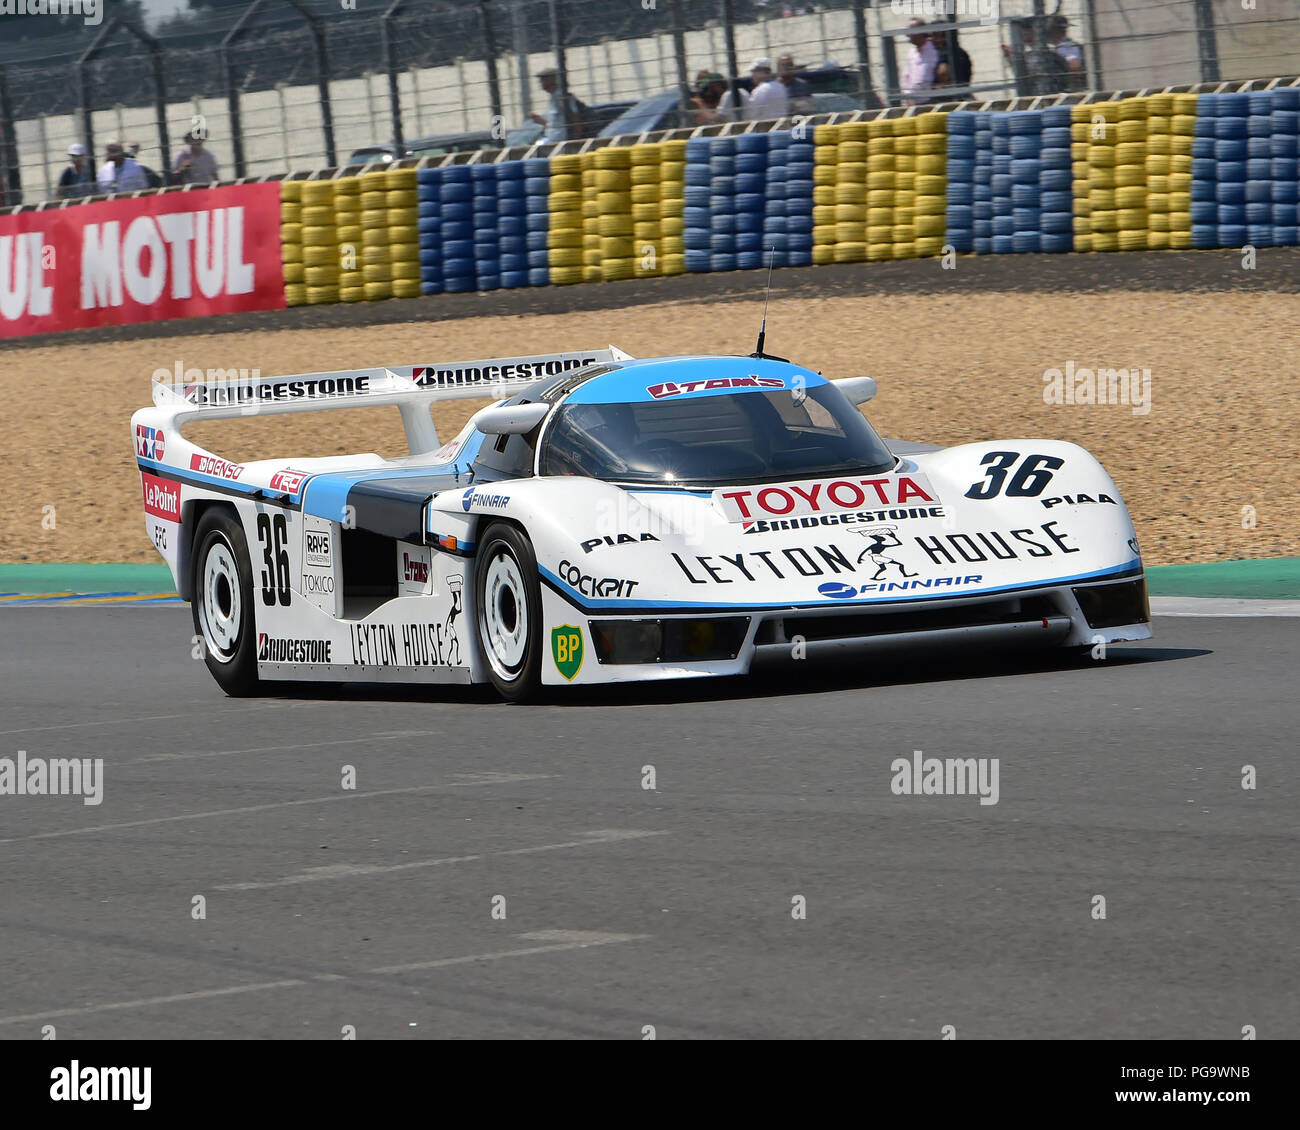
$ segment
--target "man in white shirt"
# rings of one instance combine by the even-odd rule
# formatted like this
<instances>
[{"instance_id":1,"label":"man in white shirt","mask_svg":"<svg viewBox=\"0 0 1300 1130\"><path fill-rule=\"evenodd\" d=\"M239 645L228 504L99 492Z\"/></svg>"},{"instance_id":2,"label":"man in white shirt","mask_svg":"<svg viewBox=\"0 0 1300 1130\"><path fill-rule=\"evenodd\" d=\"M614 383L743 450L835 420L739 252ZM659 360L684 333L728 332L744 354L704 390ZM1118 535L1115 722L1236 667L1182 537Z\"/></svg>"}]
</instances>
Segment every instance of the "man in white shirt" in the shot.
<instances>
[{"instance_id":1,"label":"man in white shirt","mask_svg":"<svg viewBox=\"0 0 1300 1130\"><path fill-rule=\"evenodd\" d=\"M747 120L762 120L782 118L789 115L789 96L786 85L774 78L771 59L759 58L754 62L751 72L752 87L744 115Z\"/></svg>"},{"instance_id":2,"label":"man in white shirt","mask_svg":"<svg viewBox=\"0 0 1300 1130\"><path fill-rule=\"evenodd\" d=\"M914 103L923 99L924 94L933 88L935 72L939 61L938 52L928 33L914 33L908 35L911 46L907 65L901 83L902 93ZM909 21L909 28L924 26L925 21L917 16Z\"/></svg>"},{"instance_id":3,"label":"man in white shirt","mask_svg":"<svg viewBox=\"0 0 1300 1130\"><path fill-rule=\"evenodd\" d=\"M558 70L549 67L538 71L537 76L540 85L549 98L546 114L530 113L529 119L545 128L537 140L544 143L558 143L581 136L581 105L571 92L567 96L567 105L562 103L559 92Z\"/></svg>"},{"instance_id":4,"label":"man in white shirt","mask_svg":"<svg viewBox=\"0 0 1300 1130\"><path fill-rule=\"evenodd\" d=\"M106 160L99 170L97 178L99 189L102 193L125 193L148 189L149 185L148 179L142 167L127 155L120 141L112 140L105 145Z\"/></svg>"}]
</instances>

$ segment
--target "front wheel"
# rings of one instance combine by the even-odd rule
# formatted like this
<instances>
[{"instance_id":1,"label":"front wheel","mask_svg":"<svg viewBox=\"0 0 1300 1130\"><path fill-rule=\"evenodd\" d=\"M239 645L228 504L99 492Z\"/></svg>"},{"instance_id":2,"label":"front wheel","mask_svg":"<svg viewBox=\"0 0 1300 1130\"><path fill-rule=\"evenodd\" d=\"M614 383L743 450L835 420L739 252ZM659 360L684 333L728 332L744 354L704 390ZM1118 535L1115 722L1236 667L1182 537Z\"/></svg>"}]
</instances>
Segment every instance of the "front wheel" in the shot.
<instances>
[{"instance_id":1,"label":"front wheel","mask_svg":"<svg viewBox=\"0 0 1300 1130\"><path fill-rule=\"evenodd\" d=\"M528 538L515 527L502 523L495 523L488 527L481 540L475 577L477 637L491 682L501 696L510 702L521 702L535 695L540 682L541 652L541 599L536 558Z\"/></svg>"},{"instance_id":2,"label":"front wheel","mask_svg":"<svg viewBox=\"0 0 1300 1130\"><path fill-rule=\"evenodd\" d=\"M195 630L203 645L206 665L218 684L231 696L246 696L256 692L258 684L252 580L245 535L238 519L223 510L207 512L199 523L194 544L191 606Z\"/></svg>"}]
</instances>

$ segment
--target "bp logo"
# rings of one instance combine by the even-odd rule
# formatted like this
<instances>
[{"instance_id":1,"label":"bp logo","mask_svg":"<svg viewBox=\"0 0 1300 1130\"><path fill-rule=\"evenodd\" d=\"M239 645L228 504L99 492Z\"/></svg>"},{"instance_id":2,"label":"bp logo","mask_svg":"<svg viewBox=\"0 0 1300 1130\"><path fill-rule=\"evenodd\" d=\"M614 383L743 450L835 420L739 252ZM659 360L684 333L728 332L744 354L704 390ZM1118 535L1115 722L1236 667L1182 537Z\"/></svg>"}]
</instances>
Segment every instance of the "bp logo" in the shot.
<instances>
[{"instance_id":1,"label":"bp logo","mask_svg":"<svg viewBox=\"0 0 1300 1130\"><path fill-rule=\"evenodd\" d=\"M570 625L564 625L552 629L551 636L553 658L558 671L566 680L571 681L576 677L582 665L584 649L582 632L580 628Z\"/></svg>"}]
</instances>

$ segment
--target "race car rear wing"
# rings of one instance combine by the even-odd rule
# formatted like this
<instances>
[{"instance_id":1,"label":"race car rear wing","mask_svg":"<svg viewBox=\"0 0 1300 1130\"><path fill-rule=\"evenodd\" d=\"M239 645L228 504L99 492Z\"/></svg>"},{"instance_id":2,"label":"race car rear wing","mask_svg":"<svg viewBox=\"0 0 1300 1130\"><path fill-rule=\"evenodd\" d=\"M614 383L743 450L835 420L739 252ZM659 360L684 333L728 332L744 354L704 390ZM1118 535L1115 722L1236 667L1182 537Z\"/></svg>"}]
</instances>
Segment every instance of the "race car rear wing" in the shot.
<instances>
[{"instance_id":1,"label":"race car rear wing","mask_svg":"<svg viewBox=\"0 0 1300 1130\"><path fill-rule=\"evenodd\" d=\"M201 374L206 380L154 380L152 401L177 430L192 419L238 418L243 416L389 405L398 406L412 455L435 451L440 444L428 407L433 402L457 399L506 399L552 377L596 363L633 359L612 345L607 349L435 364L392 366L287 376L245 378L236 374L211 379L214 369Z\"/></svg>"}]
</instances>

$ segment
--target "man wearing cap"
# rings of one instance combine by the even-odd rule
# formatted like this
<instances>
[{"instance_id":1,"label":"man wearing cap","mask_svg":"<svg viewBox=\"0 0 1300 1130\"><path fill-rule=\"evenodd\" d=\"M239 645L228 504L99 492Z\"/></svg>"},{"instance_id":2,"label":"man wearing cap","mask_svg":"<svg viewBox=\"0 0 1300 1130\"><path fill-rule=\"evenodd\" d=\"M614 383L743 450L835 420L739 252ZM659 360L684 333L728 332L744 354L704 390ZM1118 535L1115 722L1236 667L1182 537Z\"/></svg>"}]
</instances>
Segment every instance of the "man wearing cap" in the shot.
<instances>
[{"instance_id":1,"label":"man wearing cap","mask_svg":"<svg viewBox=\"0 0 1300 1130\"><path fill-rule=\"evenodd\" d=\"M755 60L751 70L751 90L749 99L744 111L744 118L751 120L762 120L782 118L789 115L789 96L786 86L774 77L771 59L760 58Z\"/></svg>"},{"instance_id":2,"label":"man wearing cap","mask_svg":"<svg viewBox=\"0 0 1300 1130\"><path fill-rule=\"evenodd\" d=\"M1087 84L1082 48L1068 36L1068 20L1065 16L1058 14L1050 18L1048 39L1052 49L1064 64L1065 72L1063 85L1065 90L1078 91L1085 90Z\"/></svg>"},{"instance_id":3,"label":"man wearing cap","mask_svg":"<svg viewBox=\"0 0 1300 1130\"><path fill-rule=\"evenodd\" d=\"M558 70L548 67L538 72L539 83L550 98L545 116L535 113L529 114L530 120L545 127L537 141L545 143L558 143L581 136L580 121L580 105L572 93L568 93L564 104L560 99L558 79Z\"/></svg>"},{"instance_id":4,"label":"man wearing cap","mask_svg":"<svg viewBox=\"0 0 1300 1130\"><path fill-rule=\"evenodd\" d=\"M69 164L63 171L57 186L56 194L59 199L74 198L93 194L95 190L95 183L86 154L85 146L79 143L72 143L67 150Z\"/></svg>"},{"instance_id":5,"label":"man wearing cap","mask_svg":"<svg viewBox=\"0 0 1300 1130\"><path fill-rule=\"evenodd\" d=\"M805 79L797 75L794 57L788 53L779 57L777 61L777 80L784 86L789 99L791 112L807 114L815 112L815 104L811 84Z\"/></svg>"},{"instance_id":6,"label":"man wearing cap","mask_svg":"<svg viewBox=\"0 0 1300 1130\"><path fill-rule=\"evenodd\" d=\"M187 136L188 147L179 152L174 162L173 170L177 183L207 186L218 179L218 167L214 156L205 147L205 139L201 130L194 129Z\"/></svg>"},{"instance_id":7,"label":"man wearing cap","mask_svg":"<svg viewBox=\"0 0 1300 1130\"><path fill-rule=\"evenodd\" d=\"M99 191L105 193L125 193L144 190L149 187L148 180L142 168L127 155L120 141L112 140L107 142L105 150L106 158L104 164L100 167L97 178Z\"/></svg>"},{"instance_id":8,"label":"man wearing cap","mask_svg":"<svg viewBox=\"0 0 1300 1130\"><path fill-rule=\"evenodd\" d=\"M721 101L727 92L727 82L722 74L702 69L696 76L695 92L692 98L692 115L694 125L706 125L720 123L732 119L720 110Z\"/></svg>"}]
</instances>

